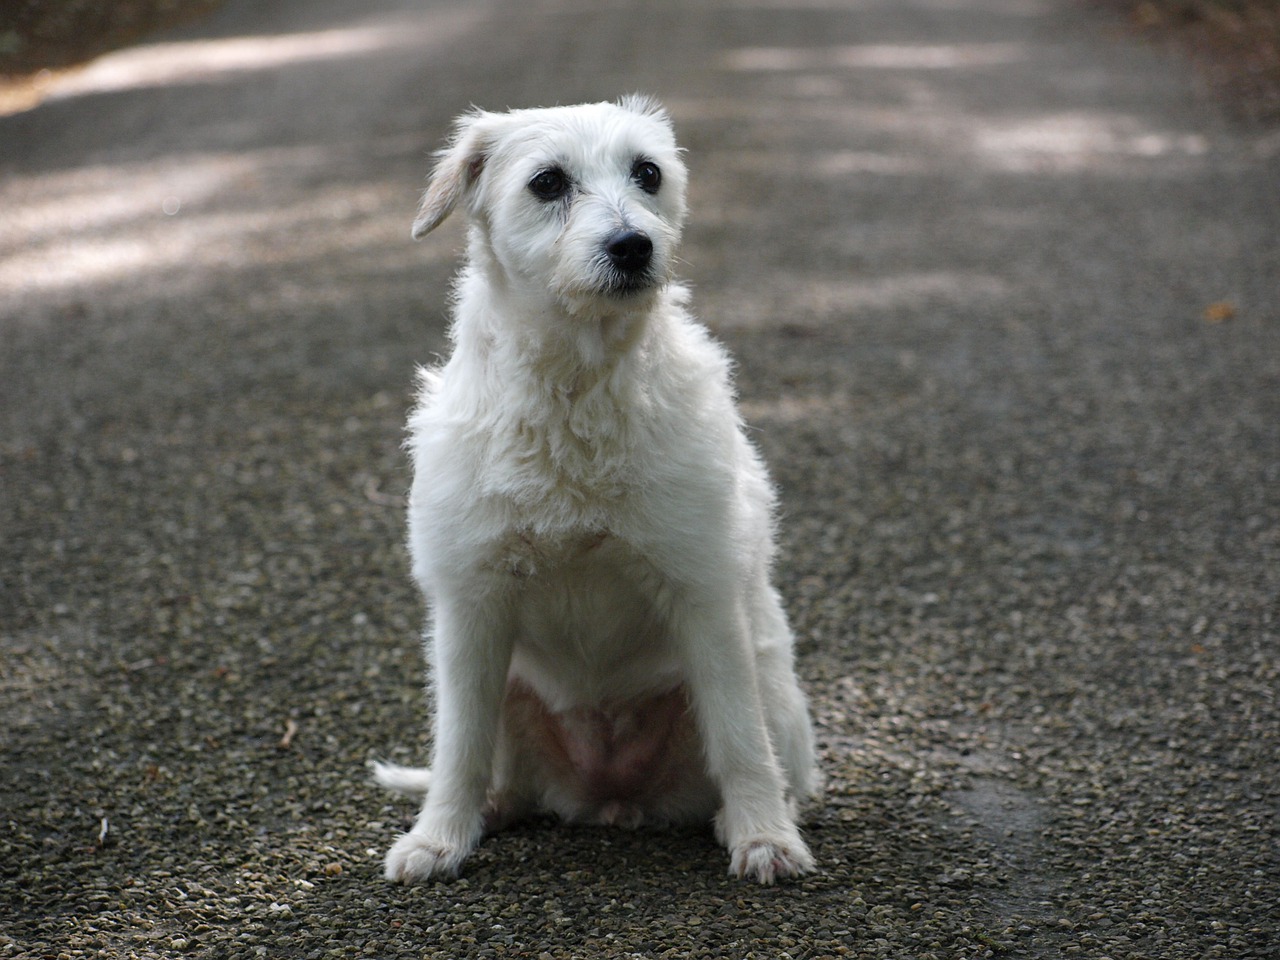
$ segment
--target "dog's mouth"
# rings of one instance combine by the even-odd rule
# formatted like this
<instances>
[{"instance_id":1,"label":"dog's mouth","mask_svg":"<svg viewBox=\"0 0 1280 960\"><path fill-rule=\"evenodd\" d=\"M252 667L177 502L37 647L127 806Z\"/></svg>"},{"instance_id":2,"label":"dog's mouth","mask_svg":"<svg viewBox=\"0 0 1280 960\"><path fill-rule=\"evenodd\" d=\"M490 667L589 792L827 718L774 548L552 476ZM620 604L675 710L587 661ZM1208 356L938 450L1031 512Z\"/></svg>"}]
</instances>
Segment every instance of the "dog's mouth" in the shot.
<instances>
[{"instance_id":1,"label":"dog's mouth","mask_svg":"<svg viewBox=\"0 0 1280 960\"><path fill-rule=\"evenodd\" d=\"M611 271L600 291L606 296L618 299L627 299L651 290L658 285L657 277L650 271L646 270L643 274L635 274L615 271Z\"/></svg>"}]
</instances>

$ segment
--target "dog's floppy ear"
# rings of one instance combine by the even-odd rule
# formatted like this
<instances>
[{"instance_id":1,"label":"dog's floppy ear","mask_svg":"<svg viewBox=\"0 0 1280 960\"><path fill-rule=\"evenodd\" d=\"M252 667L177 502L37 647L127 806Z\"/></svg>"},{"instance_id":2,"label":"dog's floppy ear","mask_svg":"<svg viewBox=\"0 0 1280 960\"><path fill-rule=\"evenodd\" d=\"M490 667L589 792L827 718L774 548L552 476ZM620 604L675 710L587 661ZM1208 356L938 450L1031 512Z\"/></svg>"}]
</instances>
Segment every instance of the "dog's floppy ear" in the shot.
<instances>
[{"instance_id":1,"label":"dog's floppy ear","mask_svg":"<svg viewBox=\"0 0 1280 960\"><path fill-rule=\"evenodd\" d=\"M494 132L491 121L494 115L476 110L457 119L451 144L439 153L437 163L432 172L412 228L412 236L415 240L423 237L446 219L466 192L473 187L484 167Z\"/></svg>"}]
</instances>

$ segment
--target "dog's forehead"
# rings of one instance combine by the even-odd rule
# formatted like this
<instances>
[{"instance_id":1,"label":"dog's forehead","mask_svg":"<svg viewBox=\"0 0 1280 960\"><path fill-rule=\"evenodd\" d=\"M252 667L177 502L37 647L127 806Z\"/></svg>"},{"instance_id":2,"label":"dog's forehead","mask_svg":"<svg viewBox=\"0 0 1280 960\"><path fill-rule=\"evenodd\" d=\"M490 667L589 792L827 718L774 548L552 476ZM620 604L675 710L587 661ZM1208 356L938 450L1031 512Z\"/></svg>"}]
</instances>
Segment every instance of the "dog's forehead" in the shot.
<instances>
[{"instance_id":1,"label":"dog's forehead","mask_svg":"<svg viewBox=\"0 0 1280 960\"><path fill-rule=\"evenodd\" d=\"M512 161L526 160L532 163L553 162L579 167L629 163L640 157L675 157L677 150L670 128L653 118L640 115L610 104L522 111L511 114L512 122L496 151Z\"/></svg>"}]
</instances>

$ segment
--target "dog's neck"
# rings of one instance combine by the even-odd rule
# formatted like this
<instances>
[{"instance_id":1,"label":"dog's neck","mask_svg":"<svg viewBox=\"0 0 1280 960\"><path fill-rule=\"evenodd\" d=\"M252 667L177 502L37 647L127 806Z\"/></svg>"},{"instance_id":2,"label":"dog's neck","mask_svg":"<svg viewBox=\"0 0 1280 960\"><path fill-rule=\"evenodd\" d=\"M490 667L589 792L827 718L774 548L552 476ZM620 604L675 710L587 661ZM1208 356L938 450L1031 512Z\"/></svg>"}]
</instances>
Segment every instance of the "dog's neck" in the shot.
<instances>
[{"instance_id":1,"label":"dog's neck","mask_svg":"<svg viewBox=\"0 0 1280 960\"><path fill-rule=\"evenodd\" d=\"M593 302L567 303L553 292L486 269L484 262L474 260L460 277L458 301L477 311L480 322L459 326L454 335L461 337L465 325L469 334L482 337L484 342L471 345L486 351L497 349L557 390L577 392L615 375L638 350L650 328L655 305L665 294L663 287L621 302L601 298Z\"/></svg>"},{"instance_id":2,"label":"dog's neck","mask_svg":"<svg viewBox=\"0 0 1280 960\"><path fill-rule=\"evenodd\" d=\"M483 427L489 450L506 466L504 496L539 506L528 522L535 528L582 527L587 505L615 501L630 490L636 474L632 460L638 421L646 415L654 365L661 362L662 311L653 309L576 314L547 295L514 290L480 273L474 261L460 276L454 327L455 361L465 370L466 416ZM653 293L659 301L669 295L665 289Z\"/></svg>"}]
</instances>

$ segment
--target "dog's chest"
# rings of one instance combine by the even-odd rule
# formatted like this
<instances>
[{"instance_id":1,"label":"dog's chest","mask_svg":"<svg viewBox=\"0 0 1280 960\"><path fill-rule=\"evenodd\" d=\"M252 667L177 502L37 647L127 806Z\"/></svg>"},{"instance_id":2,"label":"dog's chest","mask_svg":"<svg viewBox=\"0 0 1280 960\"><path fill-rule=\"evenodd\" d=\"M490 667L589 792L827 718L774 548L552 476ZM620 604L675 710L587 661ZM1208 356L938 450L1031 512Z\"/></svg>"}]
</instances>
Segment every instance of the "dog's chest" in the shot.
<instances>
[{"instance_id":1,"label":"dog's chest","mask_svg":"<svg viewBox=\"0 0 1280 960\"><path fill-rule=\"evenodd\" d=\"M512 410L488 435L488 458L481 482L487 492L503 499L519 518L518 523L531 529L580 528L602 525L609 513L617 509L644 478L652 444L646 442L647 431L634 410L602 390L581 397L567 391L540 404ZM573 551L573 544L566 541L563 548Z\"/></svg>"},{"instance_id":2,"label":"dog's chest","mask_svg":"<svg viewBox=\"0 0 1280 960\"><path fill-rule=\"evenodd\" d=\"M500 563L505 570L515 577L524 580L555 575L556 579L573 578L575 569L581 567L589 569L617 562L619 545L606 528L585 529L556 533L536 532L529 528L513 530L507 537L500 551Z\"/></svg>"}]
</instances>

